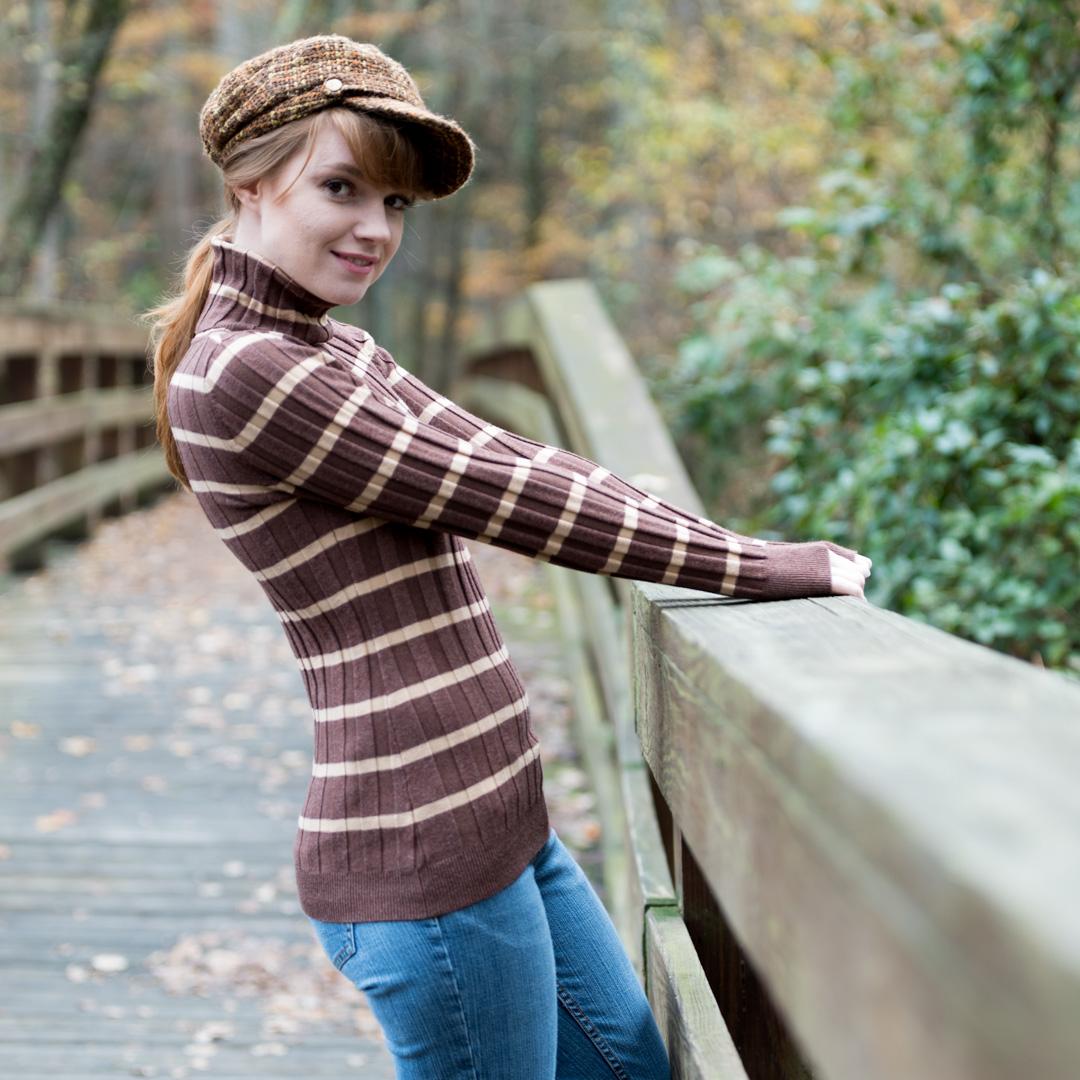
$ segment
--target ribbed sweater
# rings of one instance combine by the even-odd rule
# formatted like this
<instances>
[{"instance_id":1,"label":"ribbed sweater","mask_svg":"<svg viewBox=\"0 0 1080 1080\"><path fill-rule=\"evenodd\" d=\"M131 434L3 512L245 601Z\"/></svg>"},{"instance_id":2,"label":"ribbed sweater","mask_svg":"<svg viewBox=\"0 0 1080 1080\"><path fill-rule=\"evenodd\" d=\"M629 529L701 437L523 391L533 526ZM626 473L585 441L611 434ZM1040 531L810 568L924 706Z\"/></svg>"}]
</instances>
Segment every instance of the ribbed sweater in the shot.
<instances>
[{"instance_id":1,"label":"ribbed sweater","mask_svg":"<svg viewBox=\"0 0 1080 1080\"><path fill-rule=\"evenodd\" d=\"M307 914L327 922L430 918L487 898L514 881L548 837L539 756L525 691L508 656L462 536L581 570L762 599L828 594L828 550L824 544L774 545L750 540L660 501L580 456L512 435L466 412L404 371L365 331L328 318L329 306L257 256L217 241L213 282L192 343L169 385L169 416L192 489L218 535L263 585L297 657L315 719L313 769L294 849L300 903Z\"/></svg>"}]
</instances>

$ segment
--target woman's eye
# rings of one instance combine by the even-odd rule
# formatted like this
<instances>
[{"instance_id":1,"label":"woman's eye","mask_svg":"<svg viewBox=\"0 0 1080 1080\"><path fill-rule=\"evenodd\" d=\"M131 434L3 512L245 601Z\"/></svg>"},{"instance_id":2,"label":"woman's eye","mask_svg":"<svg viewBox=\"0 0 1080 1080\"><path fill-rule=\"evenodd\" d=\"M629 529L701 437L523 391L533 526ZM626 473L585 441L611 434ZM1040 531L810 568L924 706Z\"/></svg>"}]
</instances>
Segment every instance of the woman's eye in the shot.
<instances>
[{"instance_id":1,"label":"woman's eye","mask_svg":"<svg viewBox=\"0 0 1080 1080\"><path fill-rule=\"evenodd\" d=\"M392 209L402 211L406 210L413 206L415 202L414 199L401 195L391 195L386 200L386 204Z\"/></svg>"},{"instance_id":2,"label":"woman's eye","mask_svg":"<svg viewBox=\"0 0 1080 1080\"><path fill-rule=\"evenodd\" d=\"M330 194L336 196L346 195L350 193L351 189L351 185L346 181L334 179L326 182L325 187Z\"/></svg>"}]
</instances>

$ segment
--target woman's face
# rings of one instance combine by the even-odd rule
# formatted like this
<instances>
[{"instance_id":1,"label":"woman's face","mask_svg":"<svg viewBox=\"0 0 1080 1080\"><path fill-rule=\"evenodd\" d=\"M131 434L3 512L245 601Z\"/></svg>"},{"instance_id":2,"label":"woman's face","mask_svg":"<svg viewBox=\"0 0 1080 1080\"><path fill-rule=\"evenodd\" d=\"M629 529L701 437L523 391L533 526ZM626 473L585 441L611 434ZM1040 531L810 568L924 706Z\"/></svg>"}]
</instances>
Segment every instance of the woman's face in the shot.
<instances>
[{"instance_id":1,"label":"woman's face","mask_svg":"<svg viewBox=\"0 0 1080 1080\"><path fill-rule=\"evenodd\" d=\"M309 292L336 306L356 303L385 269L401 243L405 210L411 202L410 194L368 184L355 163L345 139L333 124L326 124L316 136L309 159L301 152L288 161L275 175L236 191L241 206L234 243L271 261Z\"/></svg>"}]
</instances>

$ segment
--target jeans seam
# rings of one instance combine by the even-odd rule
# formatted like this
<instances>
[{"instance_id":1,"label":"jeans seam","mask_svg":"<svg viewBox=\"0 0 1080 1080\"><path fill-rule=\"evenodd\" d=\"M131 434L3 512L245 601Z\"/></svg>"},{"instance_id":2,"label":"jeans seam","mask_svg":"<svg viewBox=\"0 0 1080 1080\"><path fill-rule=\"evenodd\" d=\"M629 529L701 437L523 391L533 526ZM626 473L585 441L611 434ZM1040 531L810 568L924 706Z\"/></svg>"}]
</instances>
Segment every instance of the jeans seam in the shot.
<instances>
[{"instance_id":1,"label":"jeans seam","mask_svg":"<svg viewBox=\"0 0 1080 1080\"><path fill-rule=\"evenodd\" d=\"M444 939L441 921L436 917L432 922L437 933L440 952L445 962L453 992L459 1022L464 1033L464 1041L468 1056L468 1068L473 1080L480 1080L477 1071L475 1053L472 1044L468 1022L454 968Z\"/></svg>"},{"instance_id":2,"label":"jeans seam","mask_svg":"<svg viewBox=\"0 0 1080 1080\"><path fill-rule=\"evenodd\" d=\"M560 1002L577 1022L585 1034L593 1043L617 1077L621 1080L630 1080L629 1075L623 1067L616 1056L599 1031L586 1015L560 981L557 981L557 989Z\"/></svg>"},{"instance_id":3,"label":"jeans seam","mask_svg":"<svg viewBox=\"0 0 1080 1080\"><path fill-rule=\"evenodd\" d=\"M333 965L340 971L347 962L356 954L355 931L353 924L349 923L347 931L345 931L346 937L346 941L340 948L332 960Z\"/></svg>"}]
</instances>

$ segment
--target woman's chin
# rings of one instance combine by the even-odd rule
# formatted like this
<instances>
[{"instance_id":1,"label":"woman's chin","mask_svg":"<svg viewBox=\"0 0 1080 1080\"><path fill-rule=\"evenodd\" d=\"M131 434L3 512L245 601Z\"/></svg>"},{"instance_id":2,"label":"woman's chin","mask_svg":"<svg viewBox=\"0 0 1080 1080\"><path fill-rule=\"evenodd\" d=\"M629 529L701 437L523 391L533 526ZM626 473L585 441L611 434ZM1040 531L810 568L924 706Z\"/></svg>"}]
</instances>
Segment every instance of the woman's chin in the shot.
<instances>
[{"instance_id":1,"label":"woman's chin","mask_svg":"<svg viewBox=\"0 0 1080 1080\"><path fill-rule=\"evenodd\" d=\"M309 292L335 307L352 305L360 301L366 294L369 283L357 284L328 283L324 282L313 283L314 287L300 282Z\"/></svg>"}]
</instances>

